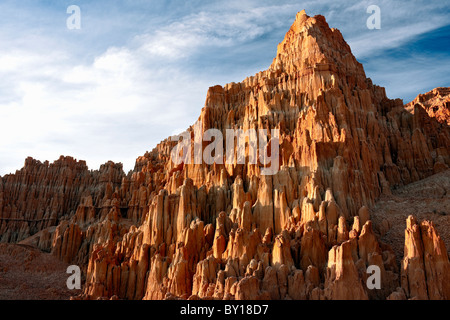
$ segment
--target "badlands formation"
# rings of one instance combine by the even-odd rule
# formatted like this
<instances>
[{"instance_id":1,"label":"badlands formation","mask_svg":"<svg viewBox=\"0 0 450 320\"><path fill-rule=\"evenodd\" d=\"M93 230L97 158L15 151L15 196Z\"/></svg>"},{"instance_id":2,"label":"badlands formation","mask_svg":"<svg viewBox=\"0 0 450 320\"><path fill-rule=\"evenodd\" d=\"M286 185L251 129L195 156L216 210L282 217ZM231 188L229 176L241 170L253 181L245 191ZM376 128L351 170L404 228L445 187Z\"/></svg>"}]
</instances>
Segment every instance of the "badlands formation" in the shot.
<instances>
[{"instance_id":1,"label":"badlands formation","mask_svg":"<svg viewBox=\"0 0 450 320\"><path fill-rule=\"evenodd\" d=\"M42 163L29 157L20 171L0 178L0 241L4 250L17 245L37 248L41 253L62 263L81 266L83 276L83 290L73 295L76 299L450 299L449 227L450 223L450 88L436 88L404 106L402 101L387 99L384 88L373 84L338 30L329 27L323 16L308 17L302 10L278 47L277 55L268 69L240 82L210 88L199 118L202 133L209 129L278 129L280 133L279 171L273 175L260 175L261 167L254 164L175 164L170 153L176 143L168 139L137 159L134 170L125 175L121 164L107 163L95 171L88 170L85 162L63 157L53 163ZM368 266L377 266L381 272L381 289L369 289L366 283Z\"/></svg>"}]
</instances>

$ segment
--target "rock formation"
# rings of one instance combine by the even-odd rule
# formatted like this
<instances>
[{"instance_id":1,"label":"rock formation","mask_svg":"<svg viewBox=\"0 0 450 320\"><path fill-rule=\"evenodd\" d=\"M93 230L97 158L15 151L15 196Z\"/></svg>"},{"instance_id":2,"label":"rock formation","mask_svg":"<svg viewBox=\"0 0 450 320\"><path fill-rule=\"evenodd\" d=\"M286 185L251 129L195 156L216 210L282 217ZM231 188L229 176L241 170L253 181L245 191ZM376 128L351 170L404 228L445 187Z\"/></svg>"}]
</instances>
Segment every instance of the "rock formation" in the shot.
<instances>
[{"instance_id":1,"label":"rock formation","mask_svg":"<svg viewBox=\"0 0 450 320\"><path fill-rule=\"evenodd\" d=\"M92 207L94 200L97 207L104 207L103 202L116 187L120 185L121 181L124 176L121 165L110 162L102 166L99 171L90 172L84 161L77 161L70 157L62 157L50 165L47 160L44 164L31 158L25 159L25 167L13 174L0 178L0 242L18 242L40 231L56 225L61 221L73 216L84 196L89 195ZM92 212L93 219L96 212Z\"/></svg>"},{"instance_id":2,"label":"rock formation","mask_svg":"<svg viewBox=\"0 0 450 320\"><path fill-rule=\"evenodd\" d=\"M279 171L273 175L260 175L264 165L248 163L191 164L187 161L177 164L171 152L178 142L167 139L138 159L134 170L126 176L119 165L108 163L96 171L88 171L85 164L66 157L50 164L27 159L25 167L15 174L0 178L0 238L4 242L28 241L66 262L79 264L87 276L80 299L116 298L123 299L361 299L449 299L449 263L446 249L431 222L418 222L409 217L405 233L405 250L401 268L392 249L381 241L373 228L371 210L379 196L390 194L393 189L447 170L450 164L449 89L438 88L405 106L401 100L388 100L384 89L373 84L338 30L329 28L323 16L308 17L302 10L278 47L277 54L270 68L240 82L210 88L198 122L186 130L194 143L195 133L203 133L209 129L254 129L279 130ZM381 289L368 289L368 266L376 266L380 272ZM251 148L244 148L247 158Z\"/></svg>"}]
</instances>

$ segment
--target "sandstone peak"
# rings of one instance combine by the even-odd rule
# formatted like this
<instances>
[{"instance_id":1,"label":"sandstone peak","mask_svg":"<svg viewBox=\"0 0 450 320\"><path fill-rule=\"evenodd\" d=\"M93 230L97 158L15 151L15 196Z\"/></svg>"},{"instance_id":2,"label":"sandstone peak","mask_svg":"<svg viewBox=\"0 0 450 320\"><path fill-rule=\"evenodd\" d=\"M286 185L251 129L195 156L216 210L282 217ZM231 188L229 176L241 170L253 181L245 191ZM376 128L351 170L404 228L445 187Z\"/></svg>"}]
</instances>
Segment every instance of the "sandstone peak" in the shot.
<instances>
[{"instance_id":1,"label":"sandstone peak","mask_svg":"<svg viewBox=\"0 0 450 320\"><path fill-rule=\"evenodd\" d=\"M300 30L301 25L310 17L306 14L306 12L303 8L303 10L297 13L296 16L295 20L291 27L291 28L294 32L298 33Z\"/></svg>"},{"instance_id":2,"label":"sandstone peak","mask_svg":"<svg viewBox=\"0 0 450 320\"><path fill-rule=\"evenodd\" d=\"M286 73L290 75L304 75L316 71L328 71L337 74L353 75L365 77L364 71L362 65L357 62L344 38L338 29L330 28L324 16L318 15L311 17L306 14L305 9L297 13L296 18L283 40L278 46L277 51L277 55L272 64L270 70Z\"/></svg>"},{"instance_id":3,"label":"sandstone peak","mask_svg":"<svg viewBox=\"0 0 450 320\"><path fill-rule=\"evenodd\" d=\"M175 142L165 139L153 151L139 158L133 171L125 176L121 166L108 163L96 171L89 171L84 165L66 168L58 164L45 165L29 160L29 166L13 175L0 178L0 242L27 242L67 262L80 265L87 277L80 298L161 299L326 299L449 298L449 286L441 286L448 278L449 264L445 246L432 223L419 223L413 218L407 219L403 268L399 271L400 256L380 241L372 209L382 195L391 195L391 189L407 185L448 169L450 162L450 132L447 124L449 91L441 89L421 97L412 106L413 110L404 107L402 101L388 99L383 88L373 85L338 30L330 28L323 16L308 17L302 10L278 47L277 55L270 68L240 82L210 88L200 116L202 130L213 128L223 132L229 128L279 130L279 171L272 175L261 175L260 166L250 163L175 163L171 157ZM366 285L368 266L379 266L383 290L371 292ZM209 146L202 144L202 152Z\"/></svg>"}]
</instances>

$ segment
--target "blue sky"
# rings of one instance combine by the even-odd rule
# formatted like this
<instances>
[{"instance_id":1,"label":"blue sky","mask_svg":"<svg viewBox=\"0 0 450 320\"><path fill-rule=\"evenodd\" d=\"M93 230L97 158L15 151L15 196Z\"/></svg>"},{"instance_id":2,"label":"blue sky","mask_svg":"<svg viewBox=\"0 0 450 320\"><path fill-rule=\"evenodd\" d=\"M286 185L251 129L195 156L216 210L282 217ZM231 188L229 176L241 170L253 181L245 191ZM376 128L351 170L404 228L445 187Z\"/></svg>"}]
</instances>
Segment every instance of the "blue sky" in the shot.
<instances>
[{"instance_id":1,"label":"blue sky","mask_svg":"<svg viewBox=\"0 0 450 320\"><path fill-rule=\"evenodd\" d=\"M307 15L323 14L330 26L340 29L357 59L363 63L367 75L374 83L385 87L389 98L402 98L405 103L437 86L450 86L450 6L444 1L273 1L260 0L218 1L108 0L86 1L2 0L0 6L0 176L22 167L26 156L53 161L63 154L87 161L90 168L95 169L108 160L124 163L125 170L132 170L136 158L155 147L162 139L182 131L195 122L204 103L208 86L242 81L246 77L268 68L275 56L277 44L281 42L299 10L306 9ZM374 4L381 8L381 30L370 30L366 27L367 7ZM68 5L78 5L81 10L81 30L69 30L66 26Z\"/></svg>"}]
</instances>

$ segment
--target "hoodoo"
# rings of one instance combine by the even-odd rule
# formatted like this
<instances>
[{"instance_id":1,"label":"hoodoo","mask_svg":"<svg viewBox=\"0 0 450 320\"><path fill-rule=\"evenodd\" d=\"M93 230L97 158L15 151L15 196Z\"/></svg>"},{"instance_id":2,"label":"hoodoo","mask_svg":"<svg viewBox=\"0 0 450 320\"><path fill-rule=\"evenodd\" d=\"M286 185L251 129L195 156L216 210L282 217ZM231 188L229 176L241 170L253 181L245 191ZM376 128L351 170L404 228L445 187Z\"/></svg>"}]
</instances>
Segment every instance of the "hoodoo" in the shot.
<instances>
[{"instance_id":1,"label":"hoodoo","mask_svg":"<svg viewBox=\"0 0 450 320\"><path fill-rule=\"evenodd\" d=\"M384 88L374 85L352 53L339 30L330 28L323 16L310 17L303 11L297 14L295 21L278 47L276 56L268 69L237 83L210 87L197 123L186 130L194 143L194 130L202 134L210 129L218 129L225 137L227 129L279 131L279 168L274 175L261 175L261 165L253 163L191 163L174 161L172 151L178 142L167 139L138 159L133 171L127 175L119 165L109 162L96 171L89 171L84 162L64 157L51 164L27 159L23 169L0 178L0 238L2 242L20 242L35 246L68 263L80 265L85 276L83 291L76 299L118 298L130 299L450 299L450 268L446 244L448 234L439 235L434 223L409 217L399 237L405 240L402 257L381 239L391 226L375 219L373 208L379 198L393 194L407 185L435 175L447 174L450 163L450 88L439 88L419 96L409 104L387 98ZM370 289L366 284L369 266L377 266L381 277L381 289ZM443 208L449 208L450 194L448 188L440 197ZM243 148L247 158L249 149Z\"/></svg>"}]
</instances>

